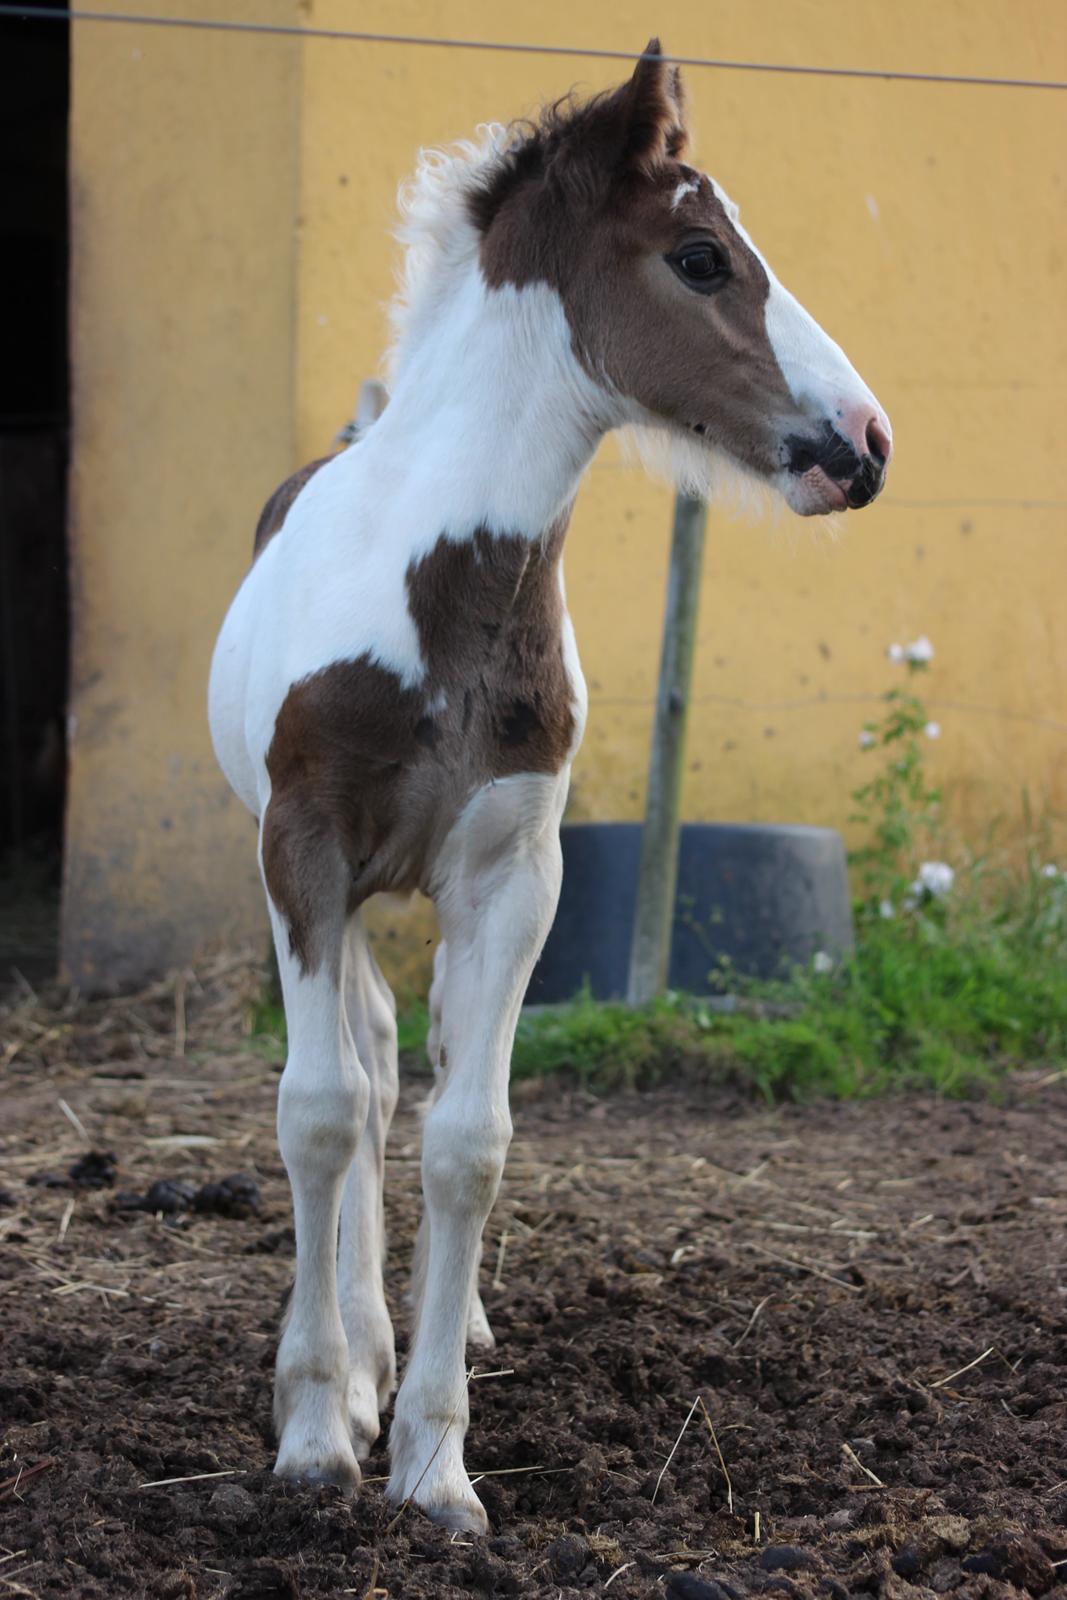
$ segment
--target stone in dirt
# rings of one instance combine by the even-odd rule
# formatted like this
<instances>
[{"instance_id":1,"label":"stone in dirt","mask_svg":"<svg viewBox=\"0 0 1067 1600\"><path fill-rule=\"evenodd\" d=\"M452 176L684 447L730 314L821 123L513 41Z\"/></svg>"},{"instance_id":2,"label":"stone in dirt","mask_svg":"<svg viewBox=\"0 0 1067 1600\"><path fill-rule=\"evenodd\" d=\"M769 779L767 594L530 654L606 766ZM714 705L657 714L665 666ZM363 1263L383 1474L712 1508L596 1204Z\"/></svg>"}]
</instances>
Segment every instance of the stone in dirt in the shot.
<instances>
[{"instance_id":1,"label":"stone in dirt","mask_svg":"<svg viewBox=\"0 0 1067 1600\"><path fill-rule=\"evenodd\" d=\"M287 1561L261 1561L250 1567L238 1576L235 1584L227 1592L227 1600L300 1600L300 1591L293 1568Z\"/></svg>"},{"instance_id":2,"label":"stone in dirt","mask_svg":"<svg viewBox=\"0 0 1067 1600\"><path fill-rule=\"evenodd\" d=\"M667 1578L665 1592L668 1600L741 1600L740 1592L729 1583L703 1579L699 1575L682 1572L673 1572Z\"/></svg>"},{"instance_id":3,"label":"stone in dirt","mask_svg":"<svg viewBox=\"0 0 1067 1600\"><path fill-rule=\"evenodd\" d=\"M805 1569L816 1565L816 1558L809 1553L796 1547L787 1545L767 1545L760 1553L758 1564L765 1571L788 1571Z\"/></svg>"},{"instance_id":4,"label":"stone in dirt","mask_svg":"<svg viewBox=\"0 0 1067 1600\"><path fill-rule=\"evenodd\" d=\"M232 1532L247 1527L259 1517L259 1506L256 1500L248 1491L236 1483L222 1483L213 1491L208 1508L208 1521L228 1532Z\"/></svg>"}]
</instances>

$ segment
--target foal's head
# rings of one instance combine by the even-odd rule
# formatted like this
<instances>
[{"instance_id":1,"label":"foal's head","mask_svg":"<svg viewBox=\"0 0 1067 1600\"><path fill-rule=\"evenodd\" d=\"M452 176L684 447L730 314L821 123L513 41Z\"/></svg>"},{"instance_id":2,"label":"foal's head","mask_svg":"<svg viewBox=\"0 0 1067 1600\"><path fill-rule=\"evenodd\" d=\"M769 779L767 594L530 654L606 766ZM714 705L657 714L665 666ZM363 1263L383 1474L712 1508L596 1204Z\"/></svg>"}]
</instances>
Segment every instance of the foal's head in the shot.
<instances>
[{"instance_id":1,"label":"foal's head","mask_svg":"<svg viewBox=\"0 0 1067 1600\"><path fill-rule=\"evenodd\" d=\"M702 477L691 444L705 465L717 453L779 491L793 510L806 515L867 505L883 486L892 441L888 418L839 348L780 284L738 221L738 210L711 178L683 162L687 136L680 80L652 41L628 83L581 106L566 102L547 110L537 123L514 130L498 161L487 164L468 203L479 232L481 269L491 287L548 283L562 298L576 354L587 372L612 398L616 420L667 430L681 450L683 476Z\"/></svg>"}]
</instances>

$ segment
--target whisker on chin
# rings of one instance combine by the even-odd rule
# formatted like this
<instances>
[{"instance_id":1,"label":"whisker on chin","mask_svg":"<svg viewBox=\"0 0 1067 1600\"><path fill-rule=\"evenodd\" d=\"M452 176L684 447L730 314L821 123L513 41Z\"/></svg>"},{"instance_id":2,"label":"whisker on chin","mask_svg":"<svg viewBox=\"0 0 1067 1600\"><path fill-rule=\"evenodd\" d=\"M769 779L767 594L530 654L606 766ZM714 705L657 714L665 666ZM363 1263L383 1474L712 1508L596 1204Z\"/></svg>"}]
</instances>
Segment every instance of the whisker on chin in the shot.
<instances>
[{"instance_id":1,"label":"whisker on chin","mask_svg":"<svg viewBox=\"0 0 1067 1600\"><path fill-rule=\"evenodd\" d=\"M624 456L632 461L636 458L651 475L682 493L695 496L749 520L776 520L784 504L769 484L706 441L706 428L703 437L696 437L697 424L689 435L673 427L633 423L619 434Z\"/></svg>"}]
</instances>

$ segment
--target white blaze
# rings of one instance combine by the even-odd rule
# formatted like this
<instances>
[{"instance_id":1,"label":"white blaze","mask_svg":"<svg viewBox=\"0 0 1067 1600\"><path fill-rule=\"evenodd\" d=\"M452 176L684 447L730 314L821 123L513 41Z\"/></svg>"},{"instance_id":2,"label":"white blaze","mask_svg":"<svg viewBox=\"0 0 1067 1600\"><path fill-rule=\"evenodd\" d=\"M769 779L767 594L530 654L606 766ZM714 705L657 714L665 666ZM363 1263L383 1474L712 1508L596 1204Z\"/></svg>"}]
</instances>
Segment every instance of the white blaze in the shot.
<instances>
[{"instance_id":1,"label":"white blaze","mask_svg":"<svg viewBox=\"0 0 1067 1600\"><path fill-rule=\"evenodd\" d=\"M865 403L880 412L877 402L841 349L778 279L739 220L739 209L714 180L709 179L735 230L762 265L770 283L765 309L765 324L768 338L793 400L816 420L836 420L837 415Z\"/></svg>"},{"instance_id":2,"label":"white blaze","mask_svg":"<svg viewBox=\"0 0 1067 1600\"><path fill-rule=\"evenodd\" d=\"M876 401L841 349L768 269L770 284L764 313L767 335L789 390L797 404L815 418L834 421L842 413L867 403L873 412L878 409Z\"/></svg>"}]
</instances>

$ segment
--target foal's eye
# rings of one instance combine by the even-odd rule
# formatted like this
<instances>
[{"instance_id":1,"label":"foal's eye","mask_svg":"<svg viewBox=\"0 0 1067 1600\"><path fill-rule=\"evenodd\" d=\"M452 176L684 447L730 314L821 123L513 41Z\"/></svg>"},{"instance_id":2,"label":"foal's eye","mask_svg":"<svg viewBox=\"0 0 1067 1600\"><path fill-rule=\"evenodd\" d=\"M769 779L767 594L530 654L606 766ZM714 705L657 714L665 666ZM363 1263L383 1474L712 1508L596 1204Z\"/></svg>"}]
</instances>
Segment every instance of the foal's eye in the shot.
<instances>
[{"instance_id":1,"label":"foal's eye","mask_svg":"<svg viewBox=\"0 0 1067 1600\"><path fill-rule=\"evenodd\" d=\"M729 267L724 254L715 246L709 243L701 243L685 246L666 258L668 263L685 284L698 292L709 293L722 286L729 277Z\"/></svg>"}]
</instances>

